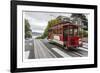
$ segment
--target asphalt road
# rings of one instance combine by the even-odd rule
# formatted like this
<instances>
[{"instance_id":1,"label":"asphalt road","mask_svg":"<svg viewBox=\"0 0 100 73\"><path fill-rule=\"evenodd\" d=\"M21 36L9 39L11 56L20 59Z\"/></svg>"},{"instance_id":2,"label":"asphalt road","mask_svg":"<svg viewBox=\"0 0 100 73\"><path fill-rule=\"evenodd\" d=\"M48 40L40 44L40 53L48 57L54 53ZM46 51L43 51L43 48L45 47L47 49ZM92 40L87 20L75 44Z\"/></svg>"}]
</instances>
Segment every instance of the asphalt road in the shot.
<instances>
[{"instance_id":1,"label":"asphalt road","mask_svg":"<svg viewBox=\"0 0 100 73\"><path fill-rule=\"evenodd\" d=\"M64 49L61 47L57 45L49 43L50 42L46 39L29 39L25 40L25 58L28 59L33 59L48 58L58 58L73 57L84 57L88 56L88 51L87 47L88 47L87 43L84 43L83 47L76 48L70 49Z\"/></svg>"}]
</instances>

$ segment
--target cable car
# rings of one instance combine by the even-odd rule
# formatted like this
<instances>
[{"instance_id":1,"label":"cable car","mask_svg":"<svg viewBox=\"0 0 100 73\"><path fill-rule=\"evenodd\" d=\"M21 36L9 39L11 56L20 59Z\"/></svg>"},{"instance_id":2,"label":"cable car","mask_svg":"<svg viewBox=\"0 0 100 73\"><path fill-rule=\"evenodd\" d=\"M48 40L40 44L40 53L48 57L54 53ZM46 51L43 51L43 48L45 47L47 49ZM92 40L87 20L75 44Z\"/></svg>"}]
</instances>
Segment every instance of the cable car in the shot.
<instances>
[{"instance_id":1,"label":"cable car","mask_svg":"<svg viewBox=\"0 0 100 73\"><path fill-rule=\"evenodd\" d=\"M82 39L81 41L82 37L83 36L79 36L79 34L80 26L76 25L72 24L74 23L68 22L63 22L65 23L60 23L56 25L51 27L48 31L48 39L50 42L54 42L59 44L63 46L65 48L74 48L82 46Z\"/></svg>"}]
</instances>

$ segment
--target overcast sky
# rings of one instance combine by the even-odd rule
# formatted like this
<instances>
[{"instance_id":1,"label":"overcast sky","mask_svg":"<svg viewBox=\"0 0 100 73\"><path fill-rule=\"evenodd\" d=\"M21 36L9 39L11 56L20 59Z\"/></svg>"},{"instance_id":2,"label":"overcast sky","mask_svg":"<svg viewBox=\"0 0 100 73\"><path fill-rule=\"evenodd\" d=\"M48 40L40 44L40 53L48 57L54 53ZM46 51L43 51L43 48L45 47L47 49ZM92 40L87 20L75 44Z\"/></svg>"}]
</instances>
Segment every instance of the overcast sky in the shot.
<instances>
[{"instance_id":1,"label":"overcast sky","mask_svg":"<svg viewBox=\"0 0 100 73\"><path fill-rule=\"evenodd\" d=\"M49 20L54 19L59 16L65 16L70 17L71 14L67 13L60 13L46 12L24 12L25 18L26 20L27 18L31 26L32 32L38 32L43 33L45 28L46 28L47 25Z\"/></svg>"}]
</instances>

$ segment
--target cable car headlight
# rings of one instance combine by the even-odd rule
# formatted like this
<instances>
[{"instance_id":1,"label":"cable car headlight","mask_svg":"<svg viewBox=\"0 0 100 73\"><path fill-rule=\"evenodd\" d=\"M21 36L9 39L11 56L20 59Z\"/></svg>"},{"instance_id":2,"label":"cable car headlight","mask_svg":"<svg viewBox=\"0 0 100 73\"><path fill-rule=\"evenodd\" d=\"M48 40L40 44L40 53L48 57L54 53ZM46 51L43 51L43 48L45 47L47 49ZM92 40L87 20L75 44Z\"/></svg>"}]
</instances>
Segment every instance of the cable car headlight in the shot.
<instances>
[{"instance_id":1,"label":"cable car headlight","mask_svg":"<svg viewBox=\"0 0 100 73\"><path fill-rule=\"evenodd\" d=\"M79 44L82 44L82 40L80 38L79 40Z\"/></svg>"},{"instance_id":2,"label":"cable car headlight","mask_svg":"<svg viewBox=\"0 0 100 73\"><path fill-rule=\"evenodd\" d=\"M79 44L82 44L82 41L79 41Z\"/></svg>"}]
</instances>

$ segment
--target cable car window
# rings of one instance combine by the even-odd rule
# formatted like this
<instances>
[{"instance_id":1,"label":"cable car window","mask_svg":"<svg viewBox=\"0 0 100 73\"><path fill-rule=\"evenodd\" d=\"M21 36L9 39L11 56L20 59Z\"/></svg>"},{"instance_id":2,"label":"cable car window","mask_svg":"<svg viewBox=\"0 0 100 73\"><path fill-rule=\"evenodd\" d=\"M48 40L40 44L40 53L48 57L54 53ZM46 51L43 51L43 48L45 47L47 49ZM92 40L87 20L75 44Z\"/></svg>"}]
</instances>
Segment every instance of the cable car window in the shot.
<instances>
[{"instance_id":1,"label":"cable car window","mask_svg":"<svg viewBox=\"0 0 100 73\"><path fill-rule=\"evenodd\" d=\"M74 29L74 36L78 36L78 29Z\"/></svg>"},{"instance_id":2,"label":"cable car window","mask_svg":"<svg viewBox=\"0 0 100 73\"><path fill-rule=\"evenodd\" d=\"M67 37L68 33L68 29L65 29L64 32L64 37Z\"/></svg>"},{"instance_id":3,"label":"cable car window","mask_svg":"<svg viewBox=\"0 0 100 73\"><path fill-rule=\"evenodd\" d=\"M69 36L74 36L74 29L70 28L69 31Z\"/></svg>"}]
</instances>

